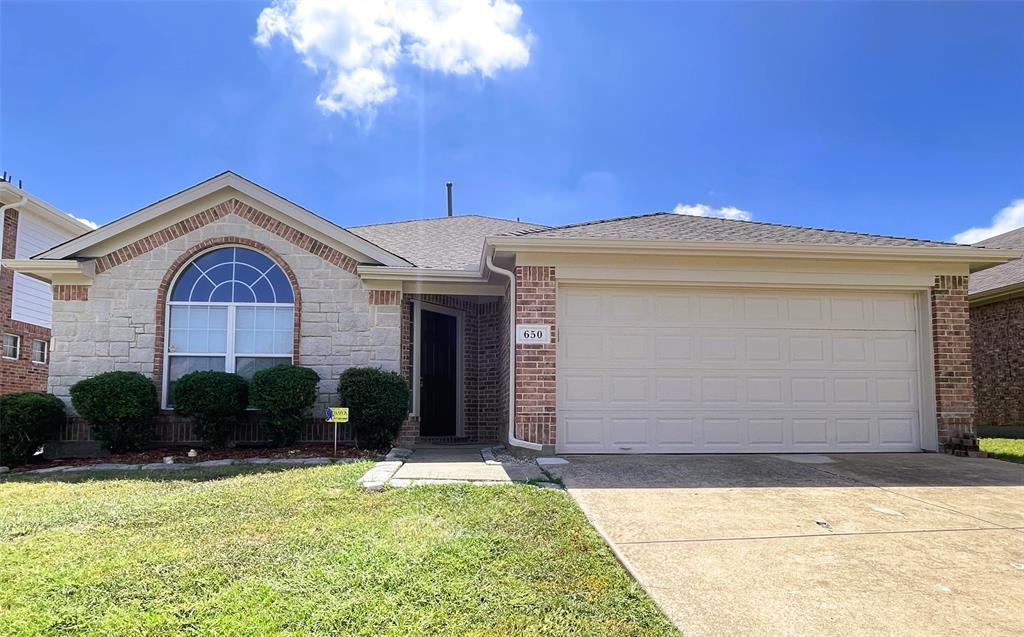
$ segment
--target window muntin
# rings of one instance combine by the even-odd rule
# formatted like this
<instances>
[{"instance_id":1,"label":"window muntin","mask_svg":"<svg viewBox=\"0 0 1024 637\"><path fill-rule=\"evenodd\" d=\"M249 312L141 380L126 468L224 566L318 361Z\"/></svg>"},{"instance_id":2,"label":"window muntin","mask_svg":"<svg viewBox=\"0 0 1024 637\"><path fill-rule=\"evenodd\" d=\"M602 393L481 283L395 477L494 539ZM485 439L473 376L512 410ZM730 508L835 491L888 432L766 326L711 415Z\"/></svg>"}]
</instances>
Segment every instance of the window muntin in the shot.
<instances>
[{"instance_id":1,"label":"window muntin","mask_svg":"<svg viewBox=\"0 0 1024 637\"><path fill-rule=\"evenodd\" d=\"M20 357L20 352L21 336L9 334L3 334L3 343L2 358L17 359Z\"/></svg>"},{"instance_id":2,"label":"window muntin","mask_svg":"<svg viewBox=\"0 0 1024 637\"><path fill-rule=\"evenodd\" d=\"M248 379L260 369L293 362L294 294L287 276L277 264L264 254L243 247L224 247L202 254L183 268L172 288L167 310L167 365L165 400L168 407L172 406L175 382L183 375L195 371L224 371L237 373Z\"/></svg>"},{"instance_id":3,"label":"window muntin","mask_svg":"<svg viewBox=\"0 0 1024 637\"><path fill-rule=\"evenodd\" d=\"M33 363L44 364L48 362L48 348L49 344L48 341L42 340L33 340L31 355L31 360Z\"/></svg>"}]
</instances>

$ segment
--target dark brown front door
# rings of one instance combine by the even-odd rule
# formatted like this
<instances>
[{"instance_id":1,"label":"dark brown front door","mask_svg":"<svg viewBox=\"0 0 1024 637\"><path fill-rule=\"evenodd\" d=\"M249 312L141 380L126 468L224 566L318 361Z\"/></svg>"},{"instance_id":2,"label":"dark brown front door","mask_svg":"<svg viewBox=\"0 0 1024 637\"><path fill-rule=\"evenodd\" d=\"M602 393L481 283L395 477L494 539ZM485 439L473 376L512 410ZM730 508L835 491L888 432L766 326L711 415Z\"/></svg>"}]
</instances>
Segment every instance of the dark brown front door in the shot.
<instances>
[{"instance_id":1,"label":"dark brown front door","mask_svg":"<svg viewBox=\"0 0 1024 637\"><path fill-rule=\"evenodd\" d=\"M456 316L421 310L420 379L420 436L454 436L457 432L457 321Z\"/></svg>"}]
</instances>

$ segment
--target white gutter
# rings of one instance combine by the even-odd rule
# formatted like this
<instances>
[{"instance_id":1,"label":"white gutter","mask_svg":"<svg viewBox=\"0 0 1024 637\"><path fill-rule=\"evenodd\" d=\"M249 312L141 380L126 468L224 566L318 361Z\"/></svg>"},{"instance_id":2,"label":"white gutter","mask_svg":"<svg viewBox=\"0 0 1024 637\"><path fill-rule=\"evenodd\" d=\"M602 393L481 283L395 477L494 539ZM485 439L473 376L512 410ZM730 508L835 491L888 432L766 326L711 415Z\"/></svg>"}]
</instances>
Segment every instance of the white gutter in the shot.
<instances>
[{"instance_id":1,"label":"white gutter","mask_svg":"<svg viewBox=\"0 0 1024 637\"><path fill-rule=\"evenodd\" d=\"M508 399L509 407L508 438L507 444L536 451L543 451L543 446L539 444L520 439L515 436L515 383L516 349L515 326L516 296L515 292L516 286L515 274L511 271L496 266L493 262L493 252L489 252L486 257L486 265L492 272L508 278L510 285L509 345L510 349L509 362L509 395Z\"/></svg>"},{"instance_id":2,"label":"white gutter","mask_svg":"<svg viewBox=\"0 0 1024 637\"><path fill-rule=\"evenodd\" d=\"M8 209L17 209L28 203L28 197L26 194L22 194L19 200L13 203L4 205L0 208L0 250L2 250L3 241L2 234L3 227L5 223L5 214Z\"/></svg>"}]
</instances>

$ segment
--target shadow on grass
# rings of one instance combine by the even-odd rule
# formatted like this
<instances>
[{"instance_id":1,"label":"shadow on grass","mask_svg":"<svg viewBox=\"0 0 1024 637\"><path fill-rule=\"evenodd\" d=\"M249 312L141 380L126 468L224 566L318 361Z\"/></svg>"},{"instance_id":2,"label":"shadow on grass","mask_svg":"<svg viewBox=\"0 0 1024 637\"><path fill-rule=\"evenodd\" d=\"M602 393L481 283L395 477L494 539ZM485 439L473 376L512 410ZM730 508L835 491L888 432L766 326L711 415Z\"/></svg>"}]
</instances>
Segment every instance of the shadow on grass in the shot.
<instances>
[{"instance_id":1,"label":"shadow on grass","mask_svg":"<svg viewBox=\"0 0 1024 637\"><path fill-rule=\"evenodd\" d=\"M25 472L8 474L0 476L0 486L6 483L34 483L47 482L74 483L102 481L129 480L151 482L209 482L246 475L322 469L332 467L348 467L371 463L373 461L359 461L352 463L325 465L248 465L244 464L219 467L202 467L173 470L159 469L155 470L103 471L87 471L66 473L34 474Z\"/></svg>"}]
</instances>

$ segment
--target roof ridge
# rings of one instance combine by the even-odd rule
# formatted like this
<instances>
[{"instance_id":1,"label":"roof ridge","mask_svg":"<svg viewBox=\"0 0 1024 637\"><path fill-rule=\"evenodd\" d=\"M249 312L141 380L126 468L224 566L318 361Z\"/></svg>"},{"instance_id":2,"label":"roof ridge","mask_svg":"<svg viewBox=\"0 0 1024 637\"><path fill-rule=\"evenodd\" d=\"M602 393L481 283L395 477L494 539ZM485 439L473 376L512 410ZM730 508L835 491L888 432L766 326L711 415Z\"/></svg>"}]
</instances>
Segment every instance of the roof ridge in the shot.
<instances>
[{"instance_id":1,"label":"roof ridge","mask_svg":"<svg viewBox=\"0 0 1024 637\"><path fill-rule=\"evenodd\" d=\"M717 222L749 224L801 230L810 230L829 233L898 240L954 246L966 245L952 242L893 235L873 233L849 230L845 230L762 221L738 219L730 219L719 217L703 217L695 215L688 215L667 211L658 211L654 212L624 216L565 225L526 231L515 233L517 236L538 233L548 230L557 230L601 224L662 215L684 217L691 217L697 219L703 219Z\"/></svg>"},{"instance_id":2,"label":"roof ridge","mask_svg":"<svg viewBox=\"0 0 1024 637\"><path fill-rule=\"evenodd\" d=\"M415 219L410 219L358 225L354 226L346 226L347 229L387 226L428 221L437 221L473 217L526 225L539 226L544 230L550 227L531 222L527 222L488 215L473 213L469 214L464 214L448 216L448 215Z\"/></svg>"}]
</instances>

